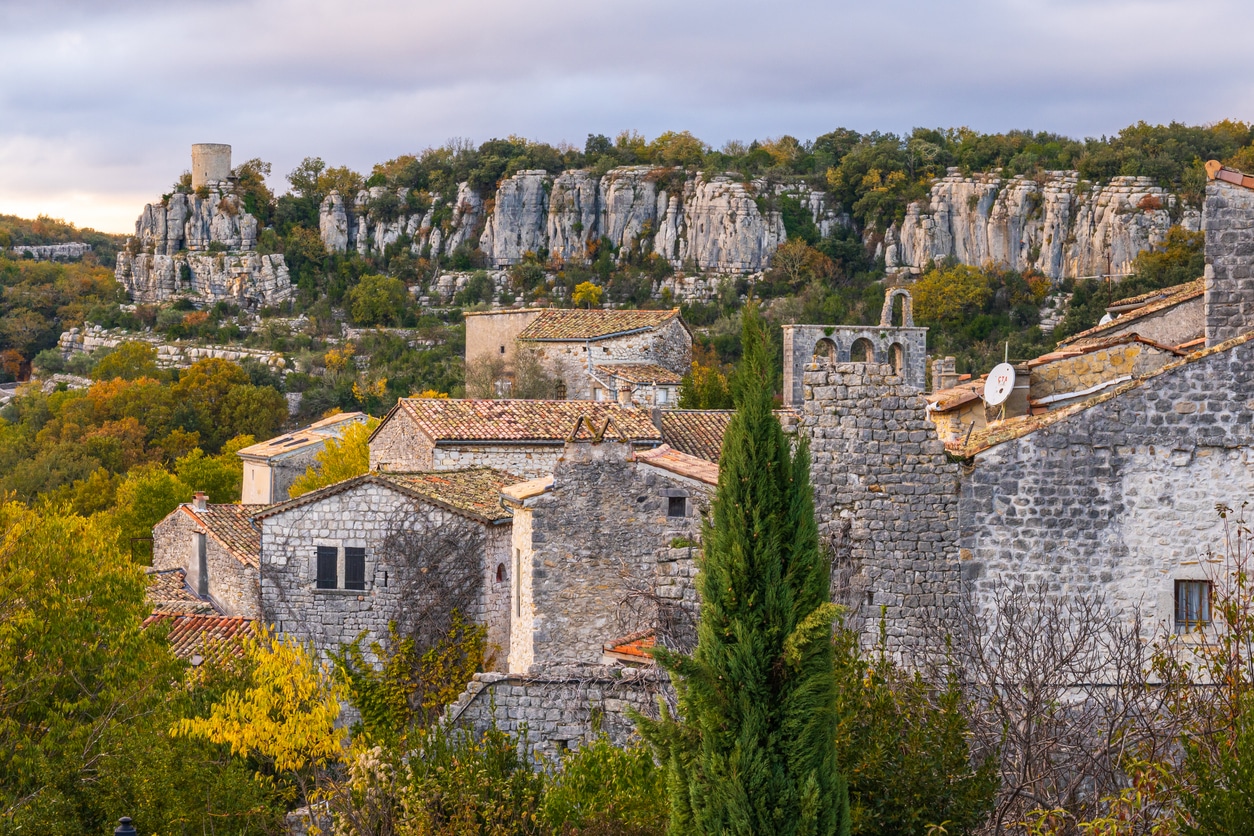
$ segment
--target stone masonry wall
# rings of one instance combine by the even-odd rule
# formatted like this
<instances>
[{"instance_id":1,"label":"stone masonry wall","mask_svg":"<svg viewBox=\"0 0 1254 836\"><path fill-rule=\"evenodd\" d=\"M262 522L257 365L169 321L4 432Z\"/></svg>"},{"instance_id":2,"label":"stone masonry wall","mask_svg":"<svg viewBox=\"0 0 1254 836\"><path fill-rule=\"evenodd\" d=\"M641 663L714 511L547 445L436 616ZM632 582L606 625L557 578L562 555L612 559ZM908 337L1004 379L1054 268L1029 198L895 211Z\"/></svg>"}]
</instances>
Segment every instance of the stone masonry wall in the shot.
<instances>
[{"instance_id":1,"label":"stone masonry wall","mask_svg":"<svg viewBox=\"0 0 1254 836\"><path fill-rule=\"evenodd\" d=\"M596 382L589 371L589 362L593 365L610 365L618 363L653 363L682 375L688 371L691 362L692 336L677 317L658 329L624 336L584 343L572 342L527 342L526 345L534 349L539 359L562 379L567 389L567 398L573 400L593 400ZM613 400L616 394L609 394L606 399Z\"/></svg>"},{"instance_id":2,"label":"stone masonry wall","mask_svg":"<svg viewBox=\"0 0 1254 836\"><path fill-rule=\"evenodd\" d=\"M530 501L530 543L515 542L515 548L525 553L530 546L529 566L521 571L522 599L529 606L514 635L510 671L527 674L529 667L565 663L598 663L602 657L605 642L635 631L655 627L658 621L656 591L668 570L658 568L659 562L672 562L670 544L676 538L694 541L699 535L701 510L708 502L708 486L680 477L669 477L660 469L640 467L629 459L630 445L613 442L569 444L554 470L554 489ZM670 496L687 496L686 517L667 516ZM666 585L676 589L674 600L683 601L682 572L676 569Z\"/></svg>"},{"instance_id":3,"label":"stone masonry wall","mask_svg":"<svg viewBox=\"0 0 1254 836\"><path fill-rule=\"evenodd\" d=\"M520 476L520 481L550 474L562 451L561 443L511 444L507 443L463 444L448 443L435 446L432 451L432 470L441 471L464 469L472 467L490 467Z\"/></svg>"},{"instance_id":4,"label":"stone masonry wall","mask_svg":"<svg viewBox=\"0 0 1254 836\"><path fill-rule=\"evenodd\" d=\"M1205 336L1208 347L1240 335L1254 327L1254 190L1212 179L1207 185L1204 213L1206 278Z\"/></svg>"},{"instance_id":5,"label":"stone masonry wall","mask_svg":"<svg viewBox=\"0 0 1254 836\"><path fill-rule=\"evenodd\" d=\"M931 649L929 626L955 616L959 602L960 584L957 556L958 465L950 462L925 415L925 401L918 390L905 384L886 364L815 363L804 371L805 398L799 428L810 440L816 512L822 533L832 543L840 583L833 596L851 608L853 625L863 624L867 641L878 635L878 617L883 606L890 648L908 662Z\"/></svg>"},{"instance_id":6,"label":"stone masonry wall","mask_svg":"<svg viewBox=\"0 0 1254 836\"><path fill-rule=\"evenodd\" d=\"M209 597L226 615L260 619L262 615L260 587L257 568L242 563L211 536L206 536L206 549ZM182 568L186 571L187 582L193 589L197 589L199 571L194 535L206 529L182 509L178 509L153 528L153 567L160 570Z\"/></svg>"},{"instance_id":7,"label":"stone masonry wall","mask_svg":"<svg viewBox=\"0 0 1254 836\"><path fill-rule=\"evenodd\" d=\"M76 327L62 333L59 338L57 348L66 360L76 353L92 353L100 350L113 349L125 342L143 342L149 344L157 353L156 364L162 368L187 368L199 360L209 358L222 359L237 362L247 359L254 359L277 370L284 370L287 366L286 360L281 354L264 350L239 347L204 346L180 341L168 342L147 334L131 332L120 329L105 329L87 322L81 329Z\"/></svg>"},{"instance_id":8,"label":"stone masonry wall","mask_svg":"<svg viewBox=\"0 0 1254 836\"><path fill-rule=\"evenodd\" d=\"M447 524L480 525L406 496L387 487L367 482L309 504L298 506L263 519L261 589L265 618L282 632L311 643L324 652L354 640L363 631L367 634L363 647L386 637L388 625L402 606L415 606L421 603L400 601L398 575L403 569L396 557L381 552L381 543L397 525L439 526ZM509 537L499 532L485 532L484 551L479 557L484 579L483 596L475 611L467 614L479 623L501 612L494 571L499 563L507 562ZM320 544L340 548L339 589L316 589L316 548ZM350 546L366 548L365 590L343 590L343 548ZM489 624L489 643L499 648L508 647L508 625Z\"/></svg>"},{"instance_id":9,"label":"stone masonry wall","mask_svg":"<svg viewBox=\"0 0 1254 836\"><path fill-rule=\"evenodd\" d=\"M1223 551L1223 525L1214 508L1218 502L1237 509L1254 494L1254 342L1243 342L1191 361L1179 361L1138 385L1020 438L1001 443L974 455L974 469L963 481L961 503L961 565L978 605L988 607L997 587L1040 584L1057 596L1099 596L1130 618L1134 608L1142 611L1147 639L1158 629L1171 626L1174 579L1204 579L1214 568L1206 565L1207 550Z\"/></svg>"},{"instance_id":10,"label":"stone masonry wall","mask_svg":"<svg viewBox=\"0 0 1254 836\"><path fill-rule=\"evenodd\" d=\"M1040 365L1031 369L1029 397L1035 399L1057 394L1075 392L1125 376L1140 376L1163 366L1176 359L1176 355L1139 342L1130 342Z\"/></svg>"},{"instance_id":11,"label":"stone masonry wall","mask_svg":"<svg viewBox=\"0 0 1254 836\"><path fill-rule=\"evenodd\" d=\"M416 428L412 420L402 410L397 410L382 422L369 441L369 466L372 471L413 472L426 472L433 469L432 457L433 445L430 439Z\"/></svg>"},{"instance_id":12,"label":"stone masonry wall","mask_svg":"<svg viewBox=\"0 0 1254 836\"><path fill-rule=\"evenodd\" d=\"M628 711L633 709L647 716L658 716L658 697L667 698L672 692L666 676L654 670L598 666L553 666L534 676L477 674L461 696L448 710L449 721L481 733L493 725L498 729L521 736L525 729L528 753L556 759L561 752L594 741L599 733L604 733L615 745L624 746L639 739Z\"/></svg>"}]
</instances>

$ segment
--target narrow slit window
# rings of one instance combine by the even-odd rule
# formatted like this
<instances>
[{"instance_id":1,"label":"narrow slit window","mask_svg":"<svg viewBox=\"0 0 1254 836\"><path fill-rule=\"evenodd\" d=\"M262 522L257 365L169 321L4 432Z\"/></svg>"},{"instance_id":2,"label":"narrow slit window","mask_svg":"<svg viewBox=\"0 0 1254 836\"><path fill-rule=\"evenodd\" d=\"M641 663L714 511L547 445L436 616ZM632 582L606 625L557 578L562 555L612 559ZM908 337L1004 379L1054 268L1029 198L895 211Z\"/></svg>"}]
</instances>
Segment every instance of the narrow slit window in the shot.
<instances>
[{"instance_id":1,"label":"narrow slit window","mask_svg":"<svg viewBox=\"0 0 1254 836\"><path fill-rule=\"evenodd\" d=\"M332 546L317 546L316 553L316 564L317 576L316 585L317 589L334 589L338 587L337 566L338 550Z\"/></svg>"},{"instance_id":2,"label":"narrow slit window","mask_svg":"<svg viewBox=\"0 0 1254 836\"><path fill-rule=\"evenodd\" d=\"M668 496L668 508L667 515L670 517L685 517L687 514L687 501L686 497Z\"/></svg>"},{"instance_id":3,"label":"narrow slit window","mask_svg":"<svg viewBox=\"0 0 1254 836\"><path fill-rule=\"evenodd\" d=\"M345 547L345 588L352 590L365 590L365 549L361 547Z\"/></svg>"},{"instance_id":4,"label":"narrow slit window","mask_svg":"<svg viewBox=\"0 0 1254 836\"><path fill-rule=\"evenodd\" d=\"M1176 580L1175 585L1175 624L1178 632L1185 632L1208 626L1211 620L1211 585L1209 581L1201 580Z\"/></svg>"}]
</instances>

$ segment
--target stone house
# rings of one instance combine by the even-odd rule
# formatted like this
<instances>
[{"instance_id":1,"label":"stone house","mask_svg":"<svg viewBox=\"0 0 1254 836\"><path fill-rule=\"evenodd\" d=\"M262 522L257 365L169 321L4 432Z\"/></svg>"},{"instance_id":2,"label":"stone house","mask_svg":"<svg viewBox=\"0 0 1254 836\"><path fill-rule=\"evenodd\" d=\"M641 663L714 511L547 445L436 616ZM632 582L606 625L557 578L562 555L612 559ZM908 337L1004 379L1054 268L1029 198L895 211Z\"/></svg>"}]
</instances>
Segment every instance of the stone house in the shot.
<instances>
[{"instance_id":1,"label":"stone house","mask_svg":"<svg viewBox=\"0 0 1254 836\"><path fill-rule=\"evenodd\" d=\"M532 479L551 473L573 426L584 416L600 427L608 420L637 447L646 448L662 444L662 432L656 427L649 412L613 404L583 403L574 401L433 399L404 398L386 415L369 439L371 470L399 472L441 471L471 467L491 467Z\"/></svg>"},{"instance_id":2,"label":"stone house","mask_svg":"<svg viewBox=\"0 0 1254 836\"><path fill-rule=\"evenodd\" d=\"M370 473L259 510L252 519L260 528L261 609L278 630L324 650L334 649L365 634L364 648L387 638L389 623L424 617L424 611L453 605L435 596L465 592L468 619L488 626L486 665L503 667L510 643L509 611L511 515L499 502L500 491L521 477L485 467L435 473Z\"/></svg>"},{"instance_id":3,"label":"stone house","mask_svg":"<svg viewBox=\"0 0 1254 836\"><path fill-rule=\"evenodd\" d=\"M257 619L262 618L259 578L260 535L251 522L252 515L264 507L256 505L208 504L204 494L198 493L191 503L182 504L157 524L153 530L153 568L157 570L182 569L185 574L187 586L222 614Z\"/></svg>"},{"instance_id":4,"label":"stone house","mask_svg":"<svg viewBox=\"0 0 1254 836\"><path fill-rule=\"evenodd\" d=\"M330 416L301 429L241 449L238 454L243 461L243 482L241 502L246 505L282 502L289 498L291 484L310 467L316 465L316 455L324 449L326 441L331 438L340 438L349 426L367 421L370 417L358 411Z\"/></svg>"},{"instance_id":5,"label":"stone house","mask_svg":"<svg viewBox=\"0 0 1254 836\"><path fill-rule=\"evenodd\" d=\"M1120 336L1135 334L1159 344L1185 349L1201 347L1205 324L1205 278L1200 278L1188 283L1119 300L1107 307L1107 316L1099 325L1061 340L1059 348Z\"/></svg>"},{"instance_id":6,"label":"stone house","mask_svg":"<svg viewBox=\"0 0 1254 836\"><path fill-rule=\"evenodd\" d=\"M530 351L559 378L569 400L605 400L659 407L677 403L678 378L688 371L691 361L692 335L677 310L523 309L466 314L466 363L486 358L500 358L511 369L518 350ZM618 365L632 366L636 369L605 369Z\"/></svg>"}]
</instances>

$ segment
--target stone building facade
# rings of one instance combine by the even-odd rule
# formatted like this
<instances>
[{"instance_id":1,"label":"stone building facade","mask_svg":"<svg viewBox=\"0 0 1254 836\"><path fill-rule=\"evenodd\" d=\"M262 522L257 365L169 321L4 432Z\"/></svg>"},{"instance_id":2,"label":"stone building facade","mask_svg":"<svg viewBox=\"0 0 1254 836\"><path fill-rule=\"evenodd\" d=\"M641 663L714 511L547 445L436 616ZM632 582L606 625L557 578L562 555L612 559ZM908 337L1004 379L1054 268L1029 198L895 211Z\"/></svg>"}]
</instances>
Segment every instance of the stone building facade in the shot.
<instances>
[{"instance_id":1,"label":"stone building facade","mask_svg":"<svg viewBox=\"0 0 1254 836\"><path fill-rule=\"evenodd\" d=\"M1254 177L1223 168L1213 161L1206 165L1211 178L1207 186L1204 213L1206 274L1205 279L1205 344L1210 347L1248 331L1254 321Z\"/></svg>"},{"instance_id":2,"label":"stone building facade","mask_svg":"<svg viewBox=\"0 0 1254 836\"><path fill-rule=\"evenodd\" d=\"M515 475L484 469L439 474L389 474L358 477L266 509L254 517L261 525L261 604L266 617L280 631L325 650L335 649L365 633L364 647L387 638L389 622L402 620L402 611L438 605L442 602L405 600L402 595L413 588L413 575L441 556L435 552L459 543L476 551L475 562L482 579L479 600L465 616L488 627L487 665L502 668L509 645L509 584L510 515L499 506L498 490L519 480ZM335 561L334 578L320 579L320 552ZM364 571L355 579L349 565L357 548L364 557ZM432 545L430 555L418 544L423 538ZM421 539L395 539L416 532ZM419 553L402 554L408 548Z\"/></svg>"},{"instance_id":3,"label":"stone building facade","mask_svg":"<svg viewBox=\"0 0 1254 836\"><path fill-rule=\"evenodd\" d=\"M241 449L237 453L243 461L242 504L268 504L287 501L292 483L310 468L317 466L317 455L324 450L328 439L339 439L350 426L366 422L369 418L363 412L338 413L306 427Z\"/></svg>"},{"instance_id":4,"label":"stone building facade","mask_svg":"<svg viewBox=\"0 0 1254 836\"><path fill-rule=\"evenodd\" d=\"M259 578L260 536L251 524L250 517L260 506L208 504L201 493L192 503L180 505L153 528L153 569L160 570L184 569L188 587L225 615L252 618L262 618Z\"/></svg>"}]
</instances>

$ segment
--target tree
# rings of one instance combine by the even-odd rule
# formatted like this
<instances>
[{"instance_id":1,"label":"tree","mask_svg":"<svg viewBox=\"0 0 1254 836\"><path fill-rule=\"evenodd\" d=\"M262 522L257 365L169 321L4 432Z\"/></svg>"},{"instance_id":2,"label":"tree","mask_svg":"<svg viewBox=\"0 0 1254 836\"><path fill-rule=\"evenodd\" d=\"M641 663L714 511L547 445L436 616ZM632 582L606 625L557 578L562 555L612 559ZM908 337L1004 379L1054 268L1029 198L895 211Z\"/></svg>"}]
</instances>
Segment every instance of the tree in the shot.
<instances>
[{"instance_id":1,"label":"tree","mask_svg":"<svg viewBox=\"0 0 1254 836\"><path fill-rule=\"evenodd\" d=\"M293 192L301 197L312 197L320 200L325 196L319 193L318 182L326 167L325 162L319 157L306 157L287 177L289 183Z\"/></svg>"},{"instance_id":2,"label":"tree","mask_svg":"<svg viewBox=\"0 0 1254 836\"><path fill-rule=\"evenodd\" d=\"M289 497L294 498L313 491L369 472L369 455L368 438L379 422L374 418L370 418L364 423L354 423L347 427L339 439L327 439L323 450L314 455L316 463L294 481L289 490Z\"/></svg>"},{"instance_id":3,"label":"tree","mask_svg":"<svg viewBox=\"0 0 1254 836\"><path fill-rule=\"evenodd\" d=\"M963 318L982 312L992 293L989 280L985 273L974 267L958 264L946 267L935 267L918 279L911 289L917 318L924 322L952 325L960 322Z\"/></svg>"},{"instance_id":4,"label":"tree","mask_svg":"<svg viewBox=\"0 0 1254 836\"><path fill-rule=\"evenodd\" d=\"M109 516L116 527L120 546L129 551L133 541L152 536L152 527L181 504L191 500L193 491L177 477L155 463L131 469L118 487L115 507Z\"/></svg>"},{"instance_id":5,"label":"tree","mask_svg":"<svg viewBox=\"0 0 1254 836\"><path fill-rule=\"evenodd\" d=\"M118 379L133 380L144 377L160 380L161 374L157 366L157 351L144 341L132 340L123 342L99 360L92 369L92 378L97 381Z\"/></svg>"},{"instance_id":6,"label":"tree","mask_svg":"<svg viewBox=\"0 0 1254 836\"><path fill-rule=\"evenodd\" d=\"M684 409L730 409L733 405L731 393L727 376L719 366L716 356L707 351L707 357L704 363L698 358L692 362L690 371L681 379L679 408Z\"/></svg>"},{"instance_id":7,"label":"tree","mask_svg":"<svg viewBox=\"0 0 1254 836\"><path fill-rule=\"evenodd\" d=\"M240 435L228 442L218 456L207 456L198 447L175 461L175 471L180 481L193 490L206 492L211 503L229 503L238 502L241 496L243 463L237 454L239 450L251 445L255 439L250 435Z\"/></svg>"},{"instance_id":8,"label":"tree","mask_svg":"<svg viewBox=\"0 0 1254 836\"><path fill-rule=\"evenodd\" d=\"M363 276L355 287L349 290L347 296L349 311L354 323L367 326L380 325L399 325L408 300L408 292L403 282L398 279L373 274Z\"/></svg>"},{"instance_id":9,"label":"tree","mask_svg":"<svg viewBox=\"0 0 1254 836\"><path fill-rule=\"evenodd\" d=\"M669 771L672 833L793 834L848 834L850 826L848 789L836 758L837 712L831 631L836 609L829 599L830 567L819 545L809 478L809 454L803 440L795 453L774 414L767 339L755 308L749 307L743 317L744 358L735 382L736 410L725 435L717 493L703 533L703 552L697 584L702 603L696 648L690 656L664 650L656 651L659 663L675 677L679 712L655 722L639 718L641 729Z\"/></svg>"},{"instance_id":10,"label":"tree","mask_svg":"<svg viewBox=\"0 0 1254 836\"><path fill-rule=\"evenodd\" d=\"M599 307L601 303L602 293L602 287L588 281L576 285L572 295L572 302L576 305L583 306L588 308Z\"/></svg>"}]
</instances>

